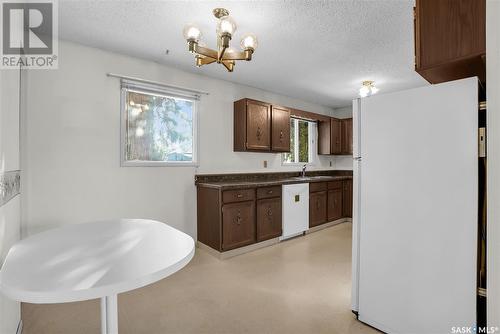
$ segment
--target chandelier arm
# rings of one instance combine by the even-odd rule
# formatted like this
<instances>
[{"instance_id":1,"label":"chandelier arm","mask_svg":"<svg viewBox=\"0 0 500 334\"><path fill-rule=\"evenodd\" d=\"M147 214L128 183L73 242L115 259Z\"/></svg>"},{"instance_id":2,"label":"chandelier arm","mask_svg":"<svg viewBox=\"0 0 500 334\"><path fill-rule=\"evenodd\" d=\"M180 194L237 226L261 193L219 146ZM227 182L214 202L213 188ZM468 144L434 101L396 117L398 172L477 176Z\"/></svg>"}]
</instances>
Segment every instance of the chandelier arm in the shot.
<instances>
[{"instance_id":1,"label":"chandelier arm","mask_svg":"<svg viewBox=\"0 0 500 334\"><path fill-rule=\"evenodd\" d=\"M225 53L222 59L223 61L226 60L247 60L245 52L227 52L229 53Z\"/></svg>"},{"instance_id":2,"label":"chandelier arm","mask_svg":"<svg viewBox=\"0 0 500 334\"><path fill-rule=\"evenodd\" d=\"M234 67L235 63L234 61L230 60L224 61L224 60L221 62L228 71L229 72L233 72Z\"/></svg>"},{"instance_id":3,"label":"chandelier arm","mask_svg":"<svg viewBox=\"0 0 500 334\"><path fill-rule=\"evenodd\" d=\"M209 57L203 57L205 58L201 58L200 65L205 65L210 64L216 61L217 60Z\"/></svg>"},{"instance_id":4,"label":"chandelier arm","mask_svg":"<svg viewBox=\"0 0 500 334\"><path fill-rule=\"evenodd\" d=\"M217 60L217 55L218 57L217 51L213 50L212 49L200 46L197 44L195 44L194 48L194 52L198 54L202 55L206 57L213 58L211 59Z\"/></svg>"}]
</instances>

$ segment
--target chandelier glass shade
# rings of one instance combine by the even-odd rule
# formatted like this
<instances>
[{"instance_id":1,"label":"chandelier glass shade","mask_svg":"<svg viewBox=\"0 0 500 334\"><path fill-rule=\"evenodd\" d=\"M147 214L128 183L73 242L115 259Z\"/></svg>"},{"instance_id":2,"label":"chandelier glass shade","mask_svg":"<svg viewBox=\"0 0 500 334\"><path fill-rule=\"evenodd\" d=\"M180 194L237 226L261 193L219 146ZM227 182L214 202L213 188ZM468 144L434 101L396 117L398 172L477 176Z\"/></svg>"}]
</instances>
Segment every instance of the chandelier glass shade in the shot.
<instances>
[{"instance_id":1,"label":"chandelier glass shade","mask_svg":"<svg viewBox=\"0 0 500 334\"><path fill-rule=\"evenodd\" d=\"M237 28L237 26L233 18L229 16L229 12L223 8L215 8L212 13L218 20L216 28L217 42L217 49L212 49L200 44L202 36L201 30L193 24L189 24L185 26L183 33L188 45L188 51L195 55L195 65L198 67L209 64L214 63L222 64L229 72L233 72L236 60L241 60L250 61L254 52L258 45L257 37L253 34L249 33L243 35L240 43L241 47L241 51L236 51L228 46Z\"/></svg>"}]
</instances>

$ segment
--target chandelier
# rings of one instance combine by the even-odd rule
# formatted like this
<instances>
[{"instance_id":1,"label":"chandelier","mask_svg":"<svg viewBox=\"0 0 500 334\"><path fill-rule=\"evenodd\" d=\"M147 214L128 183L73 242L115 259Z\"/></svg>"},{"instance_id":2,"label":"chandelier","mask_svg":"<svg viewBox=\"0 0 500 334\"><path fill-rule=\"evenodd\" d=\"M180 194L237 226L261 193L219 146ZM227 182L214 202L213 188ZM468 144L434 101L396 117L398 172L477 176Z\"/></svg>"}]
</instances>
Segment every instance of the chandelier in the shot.
<instances>
[{"instance_id":1,"label":"chandelier","mask_svg":"<svg viewBox=\"0 0 500 334\"><path fill-rule=\"evenodd\" d=\"M191 24L185 27L183 33L188 45L188 51L195 55L195 65L198 67L216 62L223 65L229 72L233 72L236 60L243 60L250 61L258 43L255 35L250 33L244 35L241 40L240 44L242 49L240 52L229 49L229 44L236 29L236 23L229 15L229 11L223 8L217 8L213 10L213 14L218 20L216 32L217 36L217 51L204 46L200 45L201 36L202 36L200 29Z\"/></svg>"},{"instance_id":2,"label":"chandelier","mask_svg":"<svg viewBox=\"0 0 500 334\"><path fill-rule=\"evenodd\" d=\"M374 81L367 80L362 82L362 86L359 90L359 95L362 97L366 97L375 94L380 90L375 86Z\"/></svg>"}]
</instances>

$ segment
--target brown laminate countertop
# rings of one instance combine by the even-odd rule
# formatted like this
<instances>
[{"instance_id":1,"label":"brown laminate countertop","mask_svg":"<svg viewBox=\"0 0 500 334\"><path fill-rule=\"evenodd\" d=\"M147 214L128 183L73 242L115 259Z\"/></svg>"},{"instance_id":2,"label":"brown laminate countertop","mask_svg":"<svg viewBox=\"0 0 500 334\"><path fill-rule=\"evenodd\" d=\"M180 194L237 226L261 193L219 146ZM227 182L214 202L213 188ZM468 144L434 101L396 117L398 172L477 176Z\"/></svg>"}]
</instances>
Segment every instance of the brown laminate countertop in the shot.
<instances>
[{"instance_id":1,"label":"brown laminate countertop","mask_svg":"<svg viewBox=\"0 0 500 334\"><path fill-rule=\"evenodd\" d=\"M279 178L272 180L257 180L247 181L243 180L237 181L222 181L200 182L197 183L197 186L201 187L214 188L224 190L251 188L292 184L305 183L324 182L333 181L348 180L352 179L352 175L340 175L338 176L307 176L304 178L297 177Z\"/></svg>"}]
</instances>

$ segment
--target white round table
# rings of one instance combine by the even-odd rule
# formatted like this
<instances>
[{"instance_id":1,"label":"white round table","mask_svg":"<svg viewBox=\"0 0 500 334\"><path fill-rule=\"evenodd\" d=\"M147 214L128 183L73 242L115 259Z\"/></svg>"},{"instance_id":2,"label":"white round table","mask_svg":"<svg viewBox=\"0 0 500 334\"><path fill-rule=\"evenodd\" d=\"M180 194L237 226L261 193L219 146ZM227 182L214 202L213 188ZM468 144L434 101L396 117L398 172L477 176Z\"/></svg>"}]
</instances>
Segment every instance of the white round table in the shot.
<instances>
[{"instance_id":1,"label":"white round table","mask_svg":"<svg viewBox=\"0 0 500 334\"><path fill-rule=\"evenodd\" d=\"M117 294L145 286L169 276L184 267L194 257L194 241L190 236L167 225L156 221L139 219L123 219L117 220L68 225L31 236L16 243L8 253L0 273L0 291L9 298L22 302L35 303L59 303L80 301L101 298L101 326L103 334L118 334Z\"/></svg>"}]
</instances>

